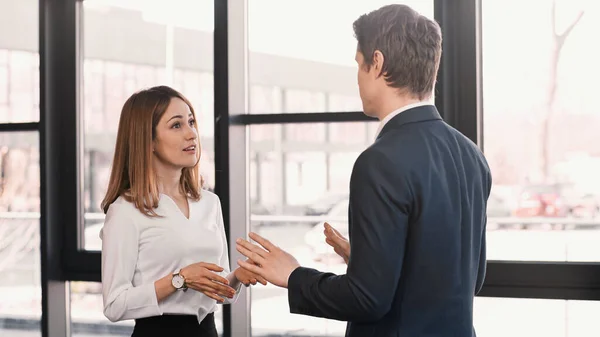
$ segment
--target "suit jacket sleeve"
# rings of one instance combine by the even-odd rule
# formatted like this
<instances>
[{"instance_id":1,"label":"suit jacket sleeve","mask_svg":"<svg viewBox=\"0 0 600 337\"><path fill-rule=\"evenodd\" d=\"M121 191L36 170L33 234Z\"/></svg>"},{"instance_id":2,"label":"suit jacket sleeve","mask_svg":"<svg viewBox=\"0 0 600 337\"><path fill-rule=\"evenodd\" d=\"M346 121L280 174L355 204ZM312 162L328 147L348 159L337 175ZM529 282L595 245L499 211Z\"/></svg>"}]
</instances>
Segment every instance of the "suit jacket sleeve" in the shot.
<instances>
[{"instance_id":1,"label":"suit jacket sleeve","mask_svg":"<svg viewBox=\"0 0 600 337\"><path fill-rule=\"evenodd\" d=\"M398 173L401 169L393 166L383 154L369 149L361 154L355 163L350 184L350 202L349 209L351 255L349 261L346 275L336 275L300 267L291 274L288 281L288 298L291 312L301 314L340 320L358 322L376 321L382 318L390 309L402 269L412 197L405 175Z\"/></svg>"},{"instance_id":2,"label":"suit jacket sleeve","mask_svg":"<svg viewBox=\"0 0 600 337\"><path fill-rule=\"evenodd\" d=\"M483 239L481 243L480 257L479 261L478 272L477 276L476 283L475 295L477 295L481 290L483 286L486 273L486 239L486 235L484 231L483 235ZM485 226L484 229L485 230Z\"/></svg>"},{"instance_id":3,"label":"suit jacket sleeve","mask_svg":"<svg viewBox=\"0 0 600 337\"><path fill-rule=\"evenodd\" d=\"M486 246L487 214L486 210L484 209L485 214L483 228L480 252L478 271L476 282L475 296L481 291L483 286L485 278L487 266ZM483 184L488 190L484 191L486 199L486 203L485 204L487 209L487 200L490 194L492 185L492 177L488 167L486 166L487 170L485 175L486 179L485 184Z\"/></svg>"}]
</instances>

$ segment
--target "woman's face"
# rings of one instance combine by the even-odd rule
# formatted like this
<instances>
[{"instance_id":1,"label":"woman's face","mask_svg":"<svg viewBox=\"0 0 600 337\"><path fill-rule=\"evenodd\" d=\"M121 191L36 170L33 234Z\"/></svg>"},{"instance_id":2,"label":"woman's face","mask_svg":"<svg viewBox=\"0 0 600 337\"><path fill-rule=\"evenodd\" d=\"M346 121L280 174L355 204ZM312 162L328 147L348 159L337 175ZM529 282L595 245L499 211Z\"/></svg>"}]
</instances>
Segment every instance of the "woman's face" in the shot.
<instances>
[{"instance_id":1,"label":"woman's face","mask_svg":"<svg viewBox=\"0 0 600 337\"><path fill-rule=\"evenodd\" d=\"M178 98L172 98L170 104L158 123L155 130L156 136L153 142L154 149L154 156L162 165L173 168L178 169L195 166L200 158L200 145L198 139L198 134L195 123L195 119L187 104L182 100Z\"/></svg>"}]
</instances>

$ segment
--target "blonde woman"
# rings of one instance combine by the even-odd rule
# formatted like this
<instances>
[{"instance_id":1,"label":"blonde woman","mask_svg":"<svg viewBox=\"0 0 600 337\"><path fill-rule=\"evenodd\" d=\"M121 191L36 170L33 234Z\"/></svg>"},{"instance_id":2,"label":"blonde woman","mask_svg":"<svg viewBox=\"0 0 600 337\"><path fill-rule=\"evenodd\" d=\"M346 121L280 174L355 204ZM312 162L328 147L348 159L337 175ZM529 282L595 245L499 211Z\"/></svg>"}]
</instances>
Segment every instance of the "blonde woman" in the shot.
<instances>
[{"instance_id":1,"label":"blonde woman","mask_svg":"<svg viewBox=\"0 0 600 337\"><path fill-rule=\"evenodd\" d=\"M201 152L194 110L188 100L175 90L165 85L136 92L126 101L121 113L111 175L107 192L102 204L106 217L101 233L102 243L102 274L104 313L111 322L135 318L134 336L183 336L217 337L213 314L217 303L232 303L238 296L241 284L267 283L264 279L240 268L229 274L228 247L223 224L220 200L215 194L201 189L198 167Z\"/></svg>"}]
</instances>

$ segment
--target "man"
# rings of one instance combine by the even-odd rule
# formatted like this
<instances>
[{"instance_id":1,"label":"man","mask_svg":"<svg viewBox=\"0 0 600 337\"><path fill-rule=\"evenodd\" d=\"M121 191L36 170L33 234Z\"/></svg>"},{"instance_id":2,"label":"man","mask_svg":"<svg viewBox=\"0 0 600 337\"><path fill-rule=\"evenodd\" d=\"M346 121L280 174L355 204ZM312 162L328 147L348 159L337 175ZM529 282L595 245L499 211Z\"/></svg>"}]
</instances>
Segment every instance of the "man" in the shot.
<instances>
[{"instance_id":1,"label":"man","mask_svg":"<svg viewBox=\"0 0 600 337\"><path fill-rule=\"evenodd\" d=\"M437 110L430 102L440 61L442 38L438 24L404 5L389 5L358 18L353 25L357 41L358 84L365 114L380 118L380 128L375 142L357 158L351 175L349 201L349 244L326 224L327 240L348 263L346 275L336 275L298 266L294 257L254 233L249 236L263 247L238 238L237 250L257 264L238 261L239 265L262 276L275 285L288 288L290 311L294 313L348 321L346 337L421 336L475 336L473 325L473 300L482 285L485 273L485 240L486 206L491 187L491 175L486 161L477 146L442 120Z\"/></svg>"}]
</instances>

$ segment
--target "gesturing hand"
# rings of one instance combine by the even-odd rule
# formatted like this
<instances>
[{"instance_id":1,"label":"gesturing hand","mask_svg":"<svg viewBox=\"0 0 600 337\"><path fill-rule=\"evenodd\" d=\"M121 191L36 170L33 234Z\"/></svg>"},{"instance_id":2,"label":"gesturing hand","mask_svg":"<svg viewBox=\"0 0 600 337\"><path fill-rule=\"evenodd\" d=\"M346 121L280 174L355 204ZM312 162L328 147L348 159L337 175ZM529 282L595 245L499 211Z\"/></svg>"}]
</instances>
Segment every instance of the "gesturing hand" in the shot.
<instances>
[{"instance_id":1,"label":"gesturing hand","mask_svg":"<svg viewBox=\"0 0 600 337\"><path fill-rule=\"evenodd\" d=\"M181 269L180 274L184 277L187 287L203 293L207 296L220 302L224 302L223 296L230 298L234 298L235 290L228 286L229 282L230 281L213 272L221 272L225 269L215 264L202 262L197 262Z\"/></svg>"},{"instance_id":2,"label":"gesturing hand","mask_svg":"<svg viewBox=\"0 0 600 337\"><path fill-rule=\"evenodd\" d=\"M261 245L259 246L251 243L243 239L237 239L237 250L243 255L255 263L238 260L238 264L243 268L266 279L269 282L277 286L287 288L288 283L288 279L291 274L299 265L296 259L291 255L273 244L269 241L254 233L249 233L249 237Z\"/></svg>"},{"instance_id":3,"label":"gesturing hand","mask_svg":"<svg viewBox=\"0 0 600 337\"><path fill-rule=\"evenodd\" d=\"M248 270L241 267L238 267L234 272L234 274L238 281L239 281L247 287L251 284L256 286L257 282L267 286L267 280L259 275L253 273ZM245 261L251 264L254 264L254 262L249 259Z\"/></svg>"},{"instance_id":4,"label":"gesturing hand","mask_svg":"<svg viewBox=\"0 0 600 337\"><path fill-rule=\"evenodd\" d=\"M325 221L324 228L324 233L326 237L326 243L331 246L338 255L343 258L347 265L350 255L350 246L349 241L345 238L334 228Z\"/></svg>"}]
</instances>

